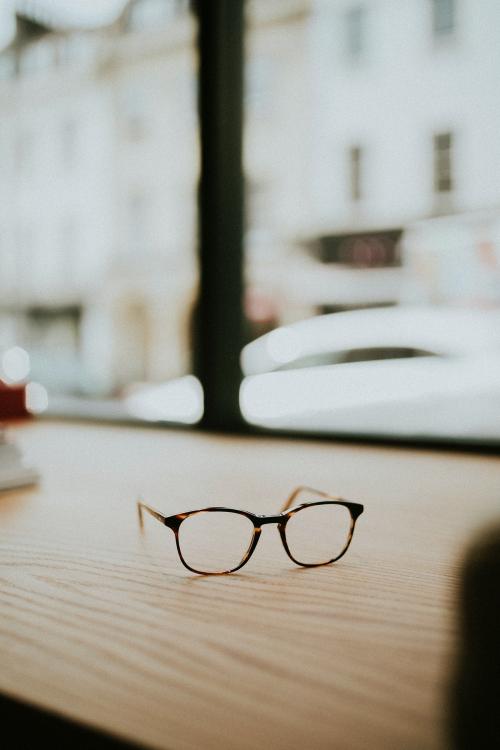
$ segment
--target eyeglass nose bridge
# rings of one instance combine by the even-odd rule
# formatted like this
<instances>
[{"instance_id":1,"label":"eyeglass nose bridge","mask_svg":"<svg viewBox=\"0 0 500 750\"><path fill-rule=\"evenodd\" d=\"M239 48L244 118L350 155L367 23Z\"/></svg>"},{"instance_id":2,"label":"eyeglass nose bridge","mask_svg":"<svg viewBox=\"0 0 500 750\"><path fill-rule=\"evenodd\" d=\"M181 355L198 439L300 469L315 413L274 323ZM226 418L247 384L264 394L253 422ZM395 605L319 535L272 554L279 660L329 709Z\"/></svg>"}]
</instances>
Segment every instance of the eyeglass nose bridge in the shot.
<instances>
[{"instance_id":1,"label":"eyeglass nose bridge","mask_svg":"<svg viewBox=\"0 0 500 750\"><path fill-rule=\"evenodd\" d=\"M259 515L261 514L255 516L255 521L259 527L266 524L282 524L286 519L286 515L280 514L268 516L269 515Z\"/></svg>"},{"instance_id":2,"label":"eyeglass nose bridge","mask_svg":"<svg viewBox=\"0 0 500 750\"><path fill-rule=\"evenodd\" d=\"M273 524L277 525L282 544L287 555L293 562L297 562L293 558L288 547L285 530L285 526L290 514L288 513L282 513L274 515L254 515L254 522L255 532L254 542L245 561L250 557L254 550L261 533L261 526L266 524L268 525Z\"/></svg>"}]
</instances>

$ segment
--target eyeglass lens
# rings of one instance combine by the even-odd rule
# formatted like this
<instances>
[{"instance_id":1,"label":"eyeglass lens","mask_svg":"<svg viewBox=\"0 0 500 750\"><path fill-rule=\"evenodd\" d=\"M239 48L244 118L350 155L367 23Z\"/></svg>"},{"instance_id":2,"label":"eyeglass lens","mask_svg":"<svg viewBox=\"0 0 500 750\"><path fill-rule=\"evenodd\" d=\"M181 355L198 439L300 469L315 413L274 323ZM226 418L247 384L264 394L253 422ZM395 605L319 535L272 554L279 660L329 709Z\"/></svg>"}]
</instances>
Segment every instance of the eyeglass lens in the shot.
<instances>
[{"instance_id":1,"label":"eyeglass lens","mask_svg":"<svg viewBox=\"0 0 500 750\"><path fill-rule=\"evenodd\" d=\"M329 504L311 505L297 511L288 521L285 528L285 534L289 550L292 556L297 562L308 565L322 564L334 559L342 554L349 542L352 521L349 509L341 505Z\"/></svg>"},{"instance_id":2,"label":"eyeglass lens","mask_svg":"<svg viewBox=\"0 0 500 750\"><path fill-rule=\"evenodd\" d=\"M251 543L254 533L254 526L251 520L243 514L225 511L202 511L186 518L181 524L179 530L179 546L184 560L189 567L198 572L209 573L217 573L230 571L239 566L244 558Z\"/></svg>"}]
</instances>

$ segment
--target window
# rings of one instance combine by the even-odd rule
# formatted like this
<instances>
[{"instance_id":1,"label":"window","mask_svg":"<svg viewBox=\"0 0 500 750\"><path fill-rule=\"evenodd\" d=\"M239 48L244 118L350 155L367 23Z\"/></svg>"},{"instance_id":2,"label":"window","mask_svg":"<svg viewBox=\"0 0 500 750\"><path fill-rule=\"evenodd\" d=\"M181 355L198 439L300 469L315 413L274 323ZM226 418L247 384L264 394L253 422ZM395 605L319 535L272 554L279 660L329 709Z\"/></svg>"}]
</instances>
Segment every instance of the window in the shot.
<instances>
[{"instance_id":1,"label":"window","mask_svg":"<svg viewBox=\"0 0 500 750\"><path fill-rule=\"evenodd\" d=\"M363 56L365 46L366 22L366 12L363 5L353 7L346 11L345 18L345 46L347 59L351 62L358 62Z\"/></svg>"},{"instance_id":2,"label":"window","mask_svg":"<svg viewBox=\"0 0 500 750\"><path fill-rule=\"evenodd\" d=\"M455 0L432 0L432 13L433 35L437 38L447 37L451 35L455 28Z\"/></svg>"},{"instance_id":3,"label":"window","mask_svg":"<svg viewBox=\"0 0 500 750\"><path fill-rule=\"evenodd\" d=\"M133 414L143 419L169 419L181 403L193 415L193 379L183 380L181 400L172 408L171 378L190 374L190 355L194 349L204 390L206 425L242 428L238 405L247 423L261 427L339 435L500 443L500 210L500 178L485 168L484 154L494 153L497 129L488 82L495 76L496 39L484 31L500 20L500 4L477 4L478 21L469 31L476 39L459 71L478 85L461 90L461 110L475 113L464 119L457 109L456 69L429 64L428 55L415 41L413 4L372 0L339 16L323 1L273 3L271 24L268 0L248 2L246 61L272 56L274 75L259 77L259 97L248 97L241 130L238 29L227 25L240 2L195 4L203 20L200 48L201 120L206 126L199 151L192 92L196 73L195 28L174 16L153 34L128 35L121 22L88 37L94 39L97 65L76 71L81 86L47 87L55 106L40 107L31 87L0 80L7 141L32 133L38 172L28 169L12 187L0 170L0 195L10 202L2 212L2 236L10 238L17 221L26 220L33 228L33 256L42 270L53 255L53 231L65 214L74 215L78 233L76 255L85 274L74 273L75 290L64 289L45 305L55 310L80 302L81 312L75 319L75 345L86 383L76 378L73 366L64 366L66 392L114 399L127 415L133 394ZM55 179L40 143L57 142L62 122L84 108L90 113L78 136L86 157L69 190L66 181ZM155 105L147 108L148 136L132 148L124 134L122 95L131 89L151 93ZM355 74L332 58L332 17L352 59L365 56L367 8L377 19L377 61L369 59ZM48 291L26 261L16 286L21 321ZM460 165L460 205L451 207L458 132L464 144L482 144ZM202 166L200 188L201 241L199 298L194 215L200 153ZM42 380L54 398L59 380L42 338L39 357L48 365ZM366 197L367 159L377 181L361 211L352 208ZM243 258L242 174L247 175L247 223ZM442 119L435 132L422 131L421 122L435 123L437 91ZM450 211L436 217L429 209L429 194ZM229 36L221 40L210 24L215 15ZM265 123L261 116L260 101L267 101ZM422 136L430 153L421 159ZM9 345L24 345L21 332ZM243 132L243 170L239 159ZM60 331L51 317L46 326ZM259 4L264 13L251 15Z\"/></svg>"},{"instance_id":4,"label":"window","mask_svg":"<svg viewBox=\"0 0 500 750\"><path fill-rule=\"evenodd\" d=\"M349 148L349 193L351 201L356 202L360 201L362 197L362 164L363 152L361 146L353 146Z\"/></svg>"},{"instance_id":5,"label":"window","mask_svg":"<svg viewBox=\"0 0 500 750\"><path fill-rule=\"evenodd\" d=\"M374 231L363 233L350 232L344 235L340 233L332 236L320 236L314 243L311 249L314 256L323 263L341 264L356 267L393 267L401 265L400 246L402 230L390 230L380 232Z\"/></svg>"},{"instance_id":6,"label":"window","mask_svg":"<svg viewBox=\"0 0 500 750\"><path fill-rule=\"evenodd\" d=\"M447 193L452 191L453 187L452 162L452 156L453 142L452 133L447 132L434 135L434 191L437 193Z\"/></svg>"},{"instance_id":7,"label":"window","mask_svg":"<svg viewBox=\"0 0 500 750\"><path fill-rule=\"evenodd\" d=\"M50 382L51 389L57 389L58 393L73 393L85 384L85 375L79 349L82 309L78 306L70 306L60 303L54 306L46 301L41 305L31 305L23 311L24 346L29 351L31 363L30 375L36 382L45 383Z\"/></svg>"}]
</instances>

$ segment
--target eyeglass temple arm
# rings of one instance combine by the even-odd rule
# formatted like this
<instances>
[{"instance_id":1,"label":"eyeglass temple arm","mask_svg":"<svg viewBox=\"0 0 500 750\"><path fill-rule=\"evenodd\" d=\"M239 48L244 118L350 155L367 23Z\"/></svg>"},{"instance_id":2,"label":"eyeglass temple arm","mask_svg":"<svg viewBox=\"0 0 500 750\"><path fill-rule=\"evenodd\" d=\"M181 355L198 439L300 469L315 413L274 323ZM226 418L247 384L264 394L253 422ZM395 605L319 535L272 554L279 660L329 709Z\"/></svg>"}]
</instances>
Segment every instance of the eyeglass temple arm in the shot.
<instances>
[{"instance_id":1,"label":"eyeglass temple arm","mask_svg":"<svg viewBox=\"0 0 500 750\"><path fill-rule=\"evenodd\" d=\"M333 500L342 500L342 498L338 496L334 496L317 489L307 486L297 486L291 493L282 507L280 512L284 512L289 509L299 494L306 492L310 492L320 496L326 499Z\"/></svg>"},{"instance_id":2,"label":"eyeglass temple arm","mask_svg":"<svg viewBox=\"0 0 500 750\"><path fill-rule=\"evenodd\" d=\"M144 528L143 512L146 511L155 518L163 524L165 524L166 517L158 511L153 508L140 500L138 500L137 503L138 519L141 532Z\"/></svg>"}]
</instances>

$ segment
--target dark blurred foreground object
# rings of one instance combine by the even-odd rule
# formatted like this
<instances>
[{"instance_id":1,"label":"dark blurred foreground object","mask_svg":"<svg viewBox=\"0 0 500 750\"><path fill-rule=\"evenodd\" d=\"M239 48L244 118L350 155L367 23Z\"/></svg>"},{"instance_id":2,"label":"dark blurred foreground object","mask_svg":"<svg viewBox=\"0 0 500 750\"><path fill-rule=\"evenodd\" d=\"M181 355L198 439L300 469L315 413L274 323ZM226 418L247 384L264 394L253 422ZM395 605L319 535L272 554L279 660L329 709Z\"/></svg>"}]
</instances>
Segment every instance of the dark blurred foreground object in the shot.
<instances>
[{"instance_id":1,"label":"dark blurred foreground object","mask_svg":"<svg viewBox=\"0 0 500 750\"><path fill-rule=\"evenodd\" d=\"M0 420L16 418L22 418L30 416L26 406L26 390L25 385L7 385L0 379Z\"/></svg>"},{"instance_id":2,"label":"dark blurred foreground object","mask_svg":"<svg viewBox=\"0 0 500 750\"><path fill-rule=\"evenodd\" d=\"M116 737L109 736L70 720L61 717L53 713L43 711L34 706L24 704L11 697L0 695L0 724L4 738L12 737L10 743L1 746L19 750L36 746L41 747L47 745L55 749L60 748L71 748L71 750L140 750L139 746Z\"/></svg>"},{"instance_id":3,"label":"dark blurred foreground object","mask_svg":"<svg viewBox=\"0 0 500 750\"><path fill-rule=\"evenodd\" d=\"M469 549L464 562L459 604L459 647L457 664L452 687L450 713L452 746L456 750L490 750L500 748L500 520L480 535Z\"/></svg>"}]
</instances>

